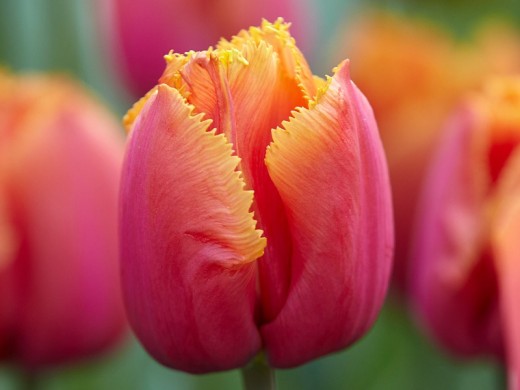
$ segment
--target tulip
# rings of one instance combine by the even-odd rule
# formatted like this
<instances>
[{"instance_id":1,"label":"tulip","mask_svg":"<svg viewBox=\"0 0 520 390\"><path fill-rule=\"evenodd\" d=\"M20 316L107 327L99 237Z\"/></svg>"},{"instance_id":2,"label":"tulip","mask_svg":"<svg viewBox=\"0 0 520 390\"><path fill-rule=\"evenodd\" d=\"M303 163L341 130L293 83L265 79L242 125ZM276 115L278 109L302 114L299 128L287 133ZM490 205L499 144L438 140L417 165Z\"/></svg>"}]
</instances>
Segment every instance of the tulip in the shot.
<instances>
[{"instance_id":1,"label":"tulip","mask_svg":"<svg viewBox=\"0 0 520 390\"><path fill-rule=\"evenodd\" d=\"M196 373L241 367L263 348L272 367L292 367L349 345L364 334L373 322L384 299L390 271L393 241L391 206L386 165L370 105L350 79L348 62L341 63L327 81L313 76L288 31L288 25L279 20L243 31L229 41L223 40L212 50L167 55L167 66L159 84L130 110L125 120L130 132L123 169L120 214L123 288L129 320L141 342L158 361L170 367Z\"/></svg>"},{"instance_id":2,"label":"tulip","mask_svg":"<svg viewBox=\"0 0 520 390\"><path fill-rule=\"evenodd\" d=\"M122 0L114 0L99 5L107 9L104 16L107 34L112 37L112 59L132 91L139 97L155 85L163 70L163 55L171 49L181 53L190 50L202 50L215 42L222 36L229 37L242 26L256 24L263 18L275 18L281 16L293 21L297 30L296 37L309 45L313 34L306 7L296 0L266 0L259 2L236 0L152 0L144 1Z\"/></svg>"},{"instance_id":3,"label":"tulip","mask_svg":"<svg viewBox=\"0 0 520 390\"><path fill-rule=\"evenodd\" d=\"M467 100L458 111L447 128L428 175L421 198L412 259L412 294L414 306L422 322L436 340L454 352L464 356L491 355L507 361L511 374L511 389L518 388L518 374L520 367L520 313L518 303L520 296L518 285L520 278L520 249L517 237L520 220L519 206L520 192L520 78L505 78L490 82L485 90Z\"/></svg>"},{"instance_id":4,"label":"tulip","mask_svg":"<svg viewBox=\"0 0 520 390\"><path fill-rule=\"evenodd\" d=\"M52 365L69 362L101 352L120 338L124 325L124 313L118 277L117 201L118 180L123 154L123 143L118 134L118 126L104 108L73 81L57 76L16 76L0 70L0 358L13 360L32 372Z\"/></svg>"},{"instance_id":5,"label":"tulip","mask_svg":"<svg viewBox=\"0 0 520 390\"><path fill-rule=\"evenodd\" d=\"M440 137L444 123L456 104L466 92L478 89L483 79L489 75L505 75L520 70L520 34L502 23L484 23L475 27L473 36L465 42L457 42L448 32L433 24L422 20L380 12L367 12L364 16L357 18L341 36L345 50L353 60L352 77L364 92L374 108L388 162L392 187L396 239L395 262L393 280L396 287L405 294L408 288L410 245L419 196L426 171Z\"/></svg>"}]
</instances>

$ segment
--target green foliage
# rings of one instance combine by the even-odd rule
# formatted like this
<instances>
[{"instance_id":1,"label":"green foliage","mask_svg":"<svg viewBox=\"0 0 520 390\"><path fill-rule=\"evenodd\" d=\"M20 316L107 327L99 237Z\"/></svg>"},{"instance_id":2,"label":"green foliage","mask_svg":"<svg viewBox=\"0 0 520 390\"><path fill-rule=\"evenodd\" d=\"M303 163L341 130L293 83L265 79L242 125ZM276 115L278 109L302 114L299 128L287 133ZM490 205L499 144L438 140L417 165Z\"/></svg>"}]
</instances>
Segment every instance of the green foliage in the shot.
<instances>
[{"instance_id":1,"label":"green foliage","mask_svg":"<svg viewBox=\"0 0 520 390\"><path fill-rule=\"evenodd\" d=\"M100 10L96 6L98 1L68 0L36 1L30 0L3 0L0 4L0 65L16 71L27 72L37 71L66 73L83 81L121 116L132 103L130 97L125 94L123 87L111 68L107 57L108 47L104 46L107 41L99 21Z\"/></svg>"},{"instance_id":2,"label":"green foliage","mask_svg":"<svg viewBox=\"0 0 520 390\"><path fill-rule=\"evenodd\" d=\"M471 34L474 25L485 18L504 18L517 25L520 21L520 3L510 0L497 0L493 1L477 0L446 0L442 1L434 0L371 0L368 4L378 8L387 9L399 13L429 20L451 31L456 35L463 38Z\"/></svg>"}]
</instances>

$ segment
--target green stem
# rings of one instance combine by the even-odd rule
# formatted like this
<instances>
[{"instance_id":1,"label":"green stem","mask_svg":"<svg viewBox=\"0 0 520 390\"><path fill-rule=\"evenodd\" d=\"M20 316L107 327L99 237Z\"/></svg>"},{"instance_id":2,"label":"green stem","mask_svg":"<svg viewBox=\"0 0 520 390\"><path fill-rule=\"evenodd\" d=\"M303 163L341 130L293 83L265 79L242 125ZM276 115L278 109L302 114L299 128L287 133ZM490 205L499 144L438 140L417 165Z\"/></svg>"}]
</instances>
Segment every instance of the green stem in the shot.
<instances>
[{"instance_id":1,"label":"green stem","mask_svg":"<svg viewBox=\"0 0 520 390\"><path fill-rule=\"evenodd\" d=\"M23 390L37 390L39 386L38 387L39 380L39 376L36 372L30 371L26 371L22 373L20 380L20 389Z\"/></svg>"},{"instance_id":2,"label":"green stem","mask_svg":"<svg viewBox=\"0 0 520 390\"><path fill-rule=\"evenodd\" d=\"M259 354L254 358L252 362L241 370L245 390L276 390L274 371L267 362L263 354Z\"/></svg>"},{"instance_id":3,"label":"green stem","mask_svg":"<svg viewBox=\"0 0 520 390\"><path fill-rule=\"evenodd\" d=\"M508 375L509 373L507 368L503 364L499 364L496 371L496 379L497 389L508 389ZM510 388L515 389L515 387L510 386Z\"/></svg>"}]
</instances>

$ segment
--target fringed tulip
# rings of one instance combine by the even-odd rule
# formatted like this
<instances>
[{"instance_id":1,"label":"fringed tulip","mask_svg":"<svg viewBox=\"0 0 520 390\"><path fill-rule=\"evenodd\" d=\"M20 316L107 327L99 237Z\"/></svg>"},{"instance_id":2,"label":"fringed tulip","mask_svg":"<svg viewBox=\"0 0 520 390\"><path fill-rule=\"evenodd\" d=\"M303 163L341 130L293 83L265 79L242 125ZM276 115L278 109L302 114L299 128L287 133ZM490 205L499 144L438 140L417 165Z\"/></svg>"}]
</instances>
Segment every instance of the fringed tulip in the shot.
<instances>
[{"instance_id":1,"label":"fringed tulip","mask_svg":"<svg viewBox=\"0 0 520 390\"><path fill-rule=\"evenodd\" d=\"M520 79L508 78L491 82L486 90L468 100L453 119L445 134L428 176L421 201L412 260L412 294L414 305L422 321L436 339L454 352L468 356L486 354L506 359L511 371L511 389L518 389L518 374L520 367L520 288L520 247L518 237L520 221Z\"/></svg>"},{"instance_id":2,"label":"fringed tulip","mask_svg":"<svg viewBox=\"0 0 520 390\"><path fill-rule=\"evenodd\" d=\"M372 325L385 296L390 269L393 243L392 218L387 170L371 106L350 79L348 62L340 63L333 77L325 80L313 76L282 20L242 32L229 41L223 40L212 50L167 55L167 66L160 83L130 110L125 120L130 132L123 172L121 196L121 238L124 295L130 322L142 343L157 360L170 367L196 373L235 368L245 364L262 349L273 367L291 367L343 348L358 339Z\"/></svg>"},{"instance_id":3,"label":"fringed tulip","mask_svg":"<svg viewBox=\"0 0 520 390\"><path fill-rule=\"evenodd\" d=\"M112 0L99 5L106 10L104 20L108 36L112 36L112 58L120 73L136 95L140 96L156 85L164 67L163 55L172 49L179 53L191 50L203 50L223 36L228 38L242 27L258 23L263 18L275 18L281 16L293 21L297 38L310 44L312 37L312 25L309 21L307 8L304 3L293 0L264 0L260 2L237 0L149 0L145 1L123 0Z\"/></svg>"},{"instance_id":4,"label":"fringed tulip","mask_svg":"<svg viewBox=\"0 0 520 390\"><path fill-rule=\"evenodd\" d=\"M486 24L475 29L474 37L463 43L456 42L450 34L439 27L421 20L379 12L368 12L350 25L347 31L342 33L342 43L353 62L352 77L364 92L373 106L389 166L396 226L396 242L394 276L395 285L405 293L408 283L410 242L419 194L423 183L424 174L437 144L445 120L464 93L470 90L476 90L487 75L508 74L520 70L520 40L517 32L500 23Z\"/></svg>"},{"instance_id":5,"label":"fringed tulip","mask_svg":"<svg viewBox=\"0 0 520 390\"><path fill-rule=\"evenodd\" d=\"M123 152L123 143L117 133L118 127L109 114L79 86L69 80L58 77L29 76L19 77L0 71L0 357L18 362L28 370L38 370L49 365L68 362L100 352L119 338L124 328L124 312L119 288L118 267L117 208L119 174Z\"/></svg>"}]
</instances>

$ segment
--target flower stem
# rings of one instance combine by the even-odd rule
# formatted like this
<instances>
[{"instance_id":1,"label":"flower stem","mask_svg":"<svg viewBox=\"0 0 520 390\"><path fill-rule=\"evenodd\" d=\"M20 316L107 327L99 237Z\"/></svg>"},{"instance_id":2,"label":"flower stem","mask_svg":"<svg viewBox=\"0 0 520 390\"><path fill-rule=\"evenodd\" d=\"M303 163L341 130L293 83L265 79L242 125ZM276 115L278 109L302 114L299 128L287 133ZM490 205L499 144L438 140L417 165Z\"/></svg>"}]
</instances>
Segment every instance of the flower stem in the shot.
<instances>
[{"instance_id":1,"label":"flower stem","mask_svg":"<svg viewBox=\"0 0 520 390\"><path fill-rule=\"evenodd\" d=\"M37 390L39 386L39 375L35 372L29 371L27 371L22 374L21 378L20 389L23 390Z\"/></svg>"},{"instance_id":2,"label":"flower stem","mask_svg":"<svg viewBox=\"0 0 520 390\"><path fill-rule=\"evenodd\" d=\"M241 369L243 381L244 390L276 390L274 371L269 365L262 353L255 357L251 363Z\"/></svg>"}]
</instances>

